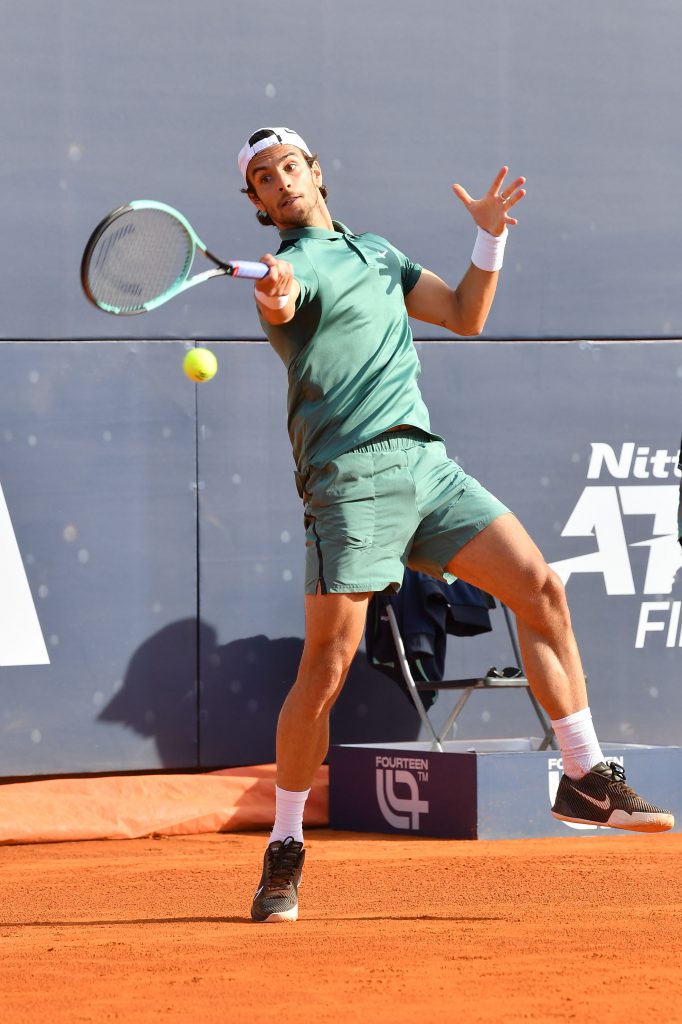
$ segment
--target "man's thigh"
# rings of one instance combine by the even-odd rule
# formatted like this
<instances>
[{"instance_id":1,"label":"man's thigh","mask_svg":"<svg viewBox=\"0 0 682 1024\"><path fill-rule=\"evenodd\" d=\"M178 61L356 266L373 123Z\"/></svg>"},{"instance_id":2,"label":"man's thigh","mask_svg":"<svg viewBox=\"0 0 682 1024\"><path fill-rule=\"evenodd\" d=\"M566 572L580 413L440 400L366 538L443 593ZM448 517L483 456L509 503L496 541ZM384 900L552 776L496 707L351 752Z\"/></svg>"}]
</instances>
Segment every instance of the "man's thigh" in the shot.
<instances>
[{"instance_id":1,"label":"man's thigh","mask_svg":"<svg viewBox=\"0 0 682 1024\"><path fill-rule=\"evenodd\" d=\"M483 530L500 517L509 513L509 509L477 480L469 475L456 463L448 458L443 443L431 442L414 463L414 474L421 520L413 539L408 561L410 568L427 573L437 578L452 581L447 567L452 558Z\"/></svg>"},{"instance_id":2,"label":"man's thigh","mask_svg":"<svg viewBox=\"0 0 682 1024\"><path fill-rule=\"evenodd\" d=\"M547 576L549 569L542 554L521 524L512 513L508 513L497 518L468 542L448 563L447 568L450 573L492 594L516 612L537 594Z\"/></svg>"}]
</instances>

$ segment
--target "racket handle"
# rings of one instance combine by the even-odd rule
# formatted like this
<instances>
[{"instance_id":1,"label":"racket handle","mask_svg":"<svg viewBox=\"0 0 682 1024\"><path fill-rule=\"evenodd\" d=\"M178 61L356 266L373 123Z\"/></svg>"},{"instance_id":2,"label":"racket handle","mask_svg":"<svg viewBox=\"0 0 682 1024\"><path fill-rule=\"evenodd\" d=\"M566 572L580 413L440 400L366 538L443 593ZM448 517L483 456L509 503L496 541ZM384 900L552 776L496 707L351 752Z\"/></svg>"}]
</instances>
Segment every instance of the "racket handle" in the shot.
<instances>
[{"instance_id":1,"label":"racket handle","mask_svg":"<svg viewBox=\"0 0 682 1024\"><path fill-rule=\"evenodd\" d=\"M230 261L229 265L231 269L231 276L235 276L253 279L261 279L267 275L269 271L269 267L261 262L239 261Z\"/></svg>"}]
</instances>

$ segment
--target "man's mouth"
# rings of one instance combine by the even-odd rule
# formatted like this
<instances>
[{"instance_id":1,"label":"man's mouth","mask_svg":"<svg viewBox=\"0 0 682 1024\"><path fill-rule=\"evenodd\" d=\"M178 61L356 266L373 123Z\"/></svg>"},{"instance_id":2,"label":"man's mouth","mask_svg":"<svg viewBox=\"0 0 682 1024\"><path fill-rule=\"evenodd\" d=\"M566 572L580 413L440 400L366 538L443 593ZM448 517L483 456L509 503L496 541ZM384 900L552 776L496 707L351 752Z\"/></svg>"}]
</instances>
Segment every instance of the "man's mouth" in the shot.
<instances>
[{"instance_id":1,"label":"man's mouth","mask_svg":"<svg viewBox=\"0 0 682 1024\"><path fill-rule=\"evenodd\" d=\"M290 206L302 197L299 195L288 195L280 204L280 208L283 209Z\"/></svg>"}]
</instances>

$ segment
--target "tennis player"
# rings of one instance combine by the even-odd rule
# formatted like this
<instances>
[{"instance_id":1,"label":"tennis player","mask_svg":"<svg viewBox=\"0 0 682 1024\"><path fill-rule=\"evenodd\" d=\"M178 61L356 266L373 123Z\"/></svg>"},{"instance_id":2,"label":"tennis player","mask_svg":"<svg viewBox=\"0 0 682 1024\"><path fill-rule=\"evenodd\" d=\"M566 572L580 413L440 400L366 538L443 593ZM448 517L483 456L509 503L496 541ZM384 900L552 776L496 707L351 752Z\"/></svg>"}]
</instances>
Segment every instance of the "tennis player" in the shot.
<instances>
[{"instance_id":1,"label":"tennis player","mask_svg":"<svg viewBox=\"0 0 682 1024\"><path fill-rule=\"evenodd\" d=\"M321 167L314 152L295 131L282 127L261 129L250 136L237 157L245 189L261 223L277 227L281 241L277 254L262 256L270 271L256 286L255 297L263 330L288 370L288 424L306 530L305 643L297 678L281 709L277 731L276 816L250 916L259 923L297 919L298 889L305 855L302 828L303 809L314 775L328 750L330 709L338 697L362 636L368 602L374 592L400 588L405 565L440 579L460 578L496 596L515 612L525 671L533 691L548 714L561 749L564 769L552 813L562 820L641 831L662 832L673 827L673 815L644 801L625 782L621 766L605 762L592 722L584 677L562 583L511 511L448 457L442 439L433 432L418 385L420 368L407 317L444 327L460 336L476 336L483 330L495 293L509 228L518 224L513 212L526 193L522 176L507 183L508 168L503 166L482 198L473 198L459 183L451 188L478 228L470 264L455 289L413 261L380 235L355 232L330 217Z\"/></svg>"}]
</instances>

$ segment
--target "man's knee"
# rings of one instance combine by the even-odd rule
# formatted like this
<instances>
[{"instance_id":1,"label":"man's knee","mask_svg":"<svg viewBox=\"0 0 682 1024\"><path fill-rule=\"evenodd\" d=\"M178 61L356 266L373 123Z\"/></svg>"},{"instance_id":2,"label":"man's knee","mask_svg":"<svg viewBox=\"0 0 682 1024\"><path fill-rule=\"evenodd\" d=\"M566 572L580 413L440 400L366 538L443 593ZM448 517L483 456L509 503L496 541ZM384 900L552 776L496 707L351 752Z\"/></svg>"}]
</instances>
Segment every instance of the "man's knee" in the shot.
<instances>
[{"instance_id":1,"label":"man's knee","mask_svg":"<svg viewBox=\"0 0 682 1024\"><path fill-rule=\"evenodd\" d=\"M525 593L521 595L516 613L521 621L542 633L548 630L565 629L570 628L570 614L564 586L560 577L543 561L532 568L528 587Z\"/></svg>"},{"instance_id":2,"label":"man's knee","mask_svg":"<svg viewBox=\"0 0 682 1024\"><path fill-rule=\"evenodd\" d=\"M312 649L308 646L304 651L296 680L294 685L300 705L313 717L331 708L342 688L355 653L345 644L336 642Z\"/></svg>"}]
</instances>

